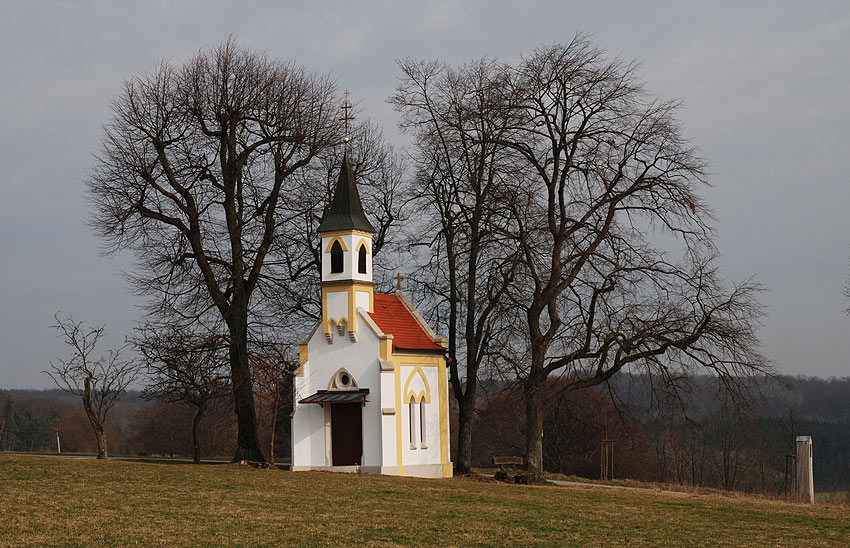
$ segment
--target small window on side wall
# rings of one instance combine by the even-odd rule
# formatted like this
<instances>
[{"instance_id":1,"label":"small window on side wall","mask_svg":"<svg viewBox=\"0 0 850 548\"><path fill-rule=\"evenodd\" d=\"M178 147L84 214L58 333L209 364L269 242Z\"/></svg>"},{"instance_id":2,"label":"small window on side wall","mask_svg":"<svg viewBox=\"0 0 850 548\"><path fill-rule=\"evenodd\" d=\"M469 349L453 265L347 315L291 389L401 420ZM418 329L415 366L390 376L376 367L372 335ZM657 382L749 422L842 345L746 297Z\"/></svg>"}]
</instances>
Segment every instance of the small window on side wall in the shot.
<instances>
[{"instance_id":1,"label":"small window on side wall","mask_svg":"<svg viewBox=\"0 0 850 548\"><path fill-rule=\"evenodd\" d=\"M358 263L358 272L361 274L367 274L367 251L365 245L361 245L359 250Z\"/></svg>"},{"instance_id":2,"label":"small window on side wall","mask_svg":"<svg viewBox=\"0 0 850 548\"><path fill-rule=\"evenodd\" d=\"M343 273L343 251L339 241L333 243L330 251L331 257L331 273Z\"/></svg>"},{"instance_id":3,"label":"small window on side wall","mask_svg":"<svg viewBox=\"0 0 850 548\"><path fill-rule=\"evenodd\" d=\"M409 402L409 427L410 449L417 449L416 440L416 425L417 423L415 414L416 412L416 403L413 395L411 395Z\"/></svg>"}]
</instances>

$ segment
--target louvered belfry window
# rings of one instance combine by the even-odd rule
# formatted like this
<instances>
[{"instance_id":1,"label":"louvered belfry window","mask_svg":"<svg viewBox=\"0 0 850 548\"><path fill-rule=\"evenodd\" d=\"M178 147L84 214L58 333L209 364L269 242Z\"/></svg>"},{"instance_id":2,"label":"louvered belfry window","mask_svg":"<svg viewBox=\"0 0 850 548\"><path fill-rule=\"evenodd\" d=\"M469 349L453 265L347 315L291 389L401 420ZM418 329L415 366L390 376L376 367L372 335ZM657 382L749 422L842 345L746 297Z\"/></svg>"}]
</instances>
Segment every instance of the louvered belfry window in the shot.
<instances>
[{"instance_id":1,"label":"louvered belfry window","mask_svg":"<svg viewBox=\"0 0 850 548\"><path fill-rule=\"evenodd\" d=\"M365 245L361 245L359 250L358 263L358 272L362 274L367 274L367 253Z\"/></svg>"},{"instance_id":2,"label":"louvered belfry window","mask_svg":"<svg viewBox=\"0 0 850 548\"><path fill-rule=\"evenodd\" d=\"M343 273L343 251L339 241L335 241L331 248L331 273Z\"/></svg>"}]
</instances>

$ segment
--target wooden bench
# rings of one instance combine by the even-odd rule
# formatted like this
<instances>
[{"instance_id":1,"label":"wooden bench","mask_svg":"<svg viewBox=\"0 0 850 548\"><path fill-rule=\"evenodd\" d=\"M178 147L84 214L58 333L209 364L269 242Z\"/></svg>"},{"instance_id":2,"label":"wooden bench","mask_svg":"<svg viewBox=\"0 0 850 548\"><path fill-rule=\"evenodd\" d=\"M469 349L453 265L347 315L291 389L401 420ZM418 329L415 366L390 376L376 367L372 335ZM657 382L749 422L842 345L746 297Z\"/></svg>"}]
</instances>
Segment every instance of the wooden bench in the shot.
<instances>
[{"instance_id":1,"label":"wooden bench","mask_svg":"<svg viewBox=\"0 0 850 548\"><path fill-rule=\"evenodd\" d=\"M492 456L491 461L492 465L499 467L499 471L494 474L494 479L505 482L512 482L522 484L528 484L528 476L525 474L517 474L512 471L524 466L524 461L523 457L515 456ZM506 471L504 467L510 467L511 471Z\"/></svg>"}]
</instances>

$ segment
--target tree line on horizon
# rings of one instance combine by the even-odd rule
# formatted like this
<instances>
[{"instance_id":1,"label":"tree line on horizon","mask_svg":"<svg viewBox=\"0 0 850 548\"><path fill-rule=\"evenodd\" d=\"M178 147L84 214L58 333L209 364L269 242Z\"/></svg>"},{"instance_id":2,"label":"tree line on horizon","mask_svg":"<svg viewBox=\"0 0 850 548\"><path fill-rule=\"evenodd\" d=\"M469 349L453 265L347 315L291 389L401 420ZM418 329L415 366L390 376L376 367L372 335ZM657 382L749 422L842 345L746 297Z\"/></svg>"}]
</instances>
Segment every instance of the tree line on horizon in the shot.
<instances>
[{"instance_id":1,"label":"tree line on horizon","mask_svg":"<svg viewBox=\"0 0 850 548\"><path fill-rule=\"evenodd\" d=\"M544 420L543 469L547 472L596 479L600 477L602 439L613 440L614 478L679 484L774 495L789 494L791 477L786 474L786 455L793 453L796 435L812 435L814 442L814 477L817 491L850 491L850 411L845 404L850 395L850 378L838 379L783 376L761 383L763 395L749 410L729 405L719 395L715 378L695 376L687 397L686 413L680 406L657 408L641 379L619 374L614 381L621 407L614 406L610 394L598 387L574 392L551 407ZM97 444L79 401L57 390L0 390L0 423L6 423L0 435L0 451L56 452L57 427L63 452L96 454ZM191 432L194 413L191 404L144 400L140 391L123 393L105 426L114 454L192 458L196 450ZM522 451L524 438L520 392L493 379L484 380L475 418L476 442L473 447L472 464L478 468L488 468L491 455ZM229 458L236 445L236 422L232 407L224 396L213 403L203 420L198 434L205 458ZM275 405L270 394L257 391L260 441L268 449L273 439L278 462L288 462L290 401ZM457 404L452 405L452 423L458 421Z\"/></svg>"}]
</instances>

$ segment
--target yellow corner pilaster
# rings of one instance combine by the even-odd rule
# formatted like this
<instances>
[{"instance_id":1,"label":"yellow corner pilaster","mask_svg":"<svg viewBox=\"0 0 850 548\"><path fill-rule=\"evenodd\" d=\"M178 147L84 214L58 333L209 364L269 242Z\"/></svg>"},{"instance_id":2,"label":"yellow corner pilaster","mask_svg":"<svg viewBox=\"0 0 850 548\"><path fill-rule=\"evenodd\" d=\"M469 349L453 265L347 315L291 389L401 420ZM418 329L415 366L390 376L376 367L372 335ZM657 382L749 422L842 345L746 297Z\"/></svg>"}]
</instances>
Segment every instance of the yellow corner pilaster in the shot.
<instances>
[{"instance_id":1,"label":"yellow corner pilaster","mask_svg":"<svg viewBox=\"0 0 850 548\"><path fill-rule=\"evenodd\" d=\"M325 287L324 287L321 288L322 300L322 321L323 333L330 333L330 330L328 318L327 290Z\"/></svg>"},{"instance_id":2,"label":"yellow corner pilaster","mask_svg":"<svg viewBox=\"0 0 850 548\"><path fill-rule=\"evenodd\" d=\"M394 362L395 401L396 437L397 465L399 476L405 476L403 461L402 444L402 413L401 390L400 364ZM383 343L388 341L387 340L382 341L382 355L383 353ZM388 340L391 346L392 340Z\"/></svg>"},{"instance_id":3,"label":"yellow corner pilaster","mask_svg":"<svg viewBox=\"0 0 850 548\"><path fill-rule=\"evenodd\" d=\"M379 347L380 355L380 359L387 361L392 360L392 345L393 339L390 338L380 339ZM394 367L398 370L398 364L394 362Z\"/></svg>"},{"instance_id":4,"label":"yellow corner pilaster","mask_svg":"<svg viewBox=\"0 0 850 548\"><path fill-rule=\"evenodd\" d=\"M356 321L356 285L352 284L352 285L348 287L348 327L349 332L356 332L357 328Z\"/></svg>"},{"instance_id":5,"label":"yellow corner pilaster","mask_svg":"<svg viewBox=\"0 0 850 548\"><path fill-rule=\"evenodd\" d=\"M438 367L438 388L440 408L439 410L440 432L440 453L443 477L450 477L453 473L449 456L448 411L447 377L446 364L445 358L441 358L441 363Z\"/></svg>"}]
</instances>

